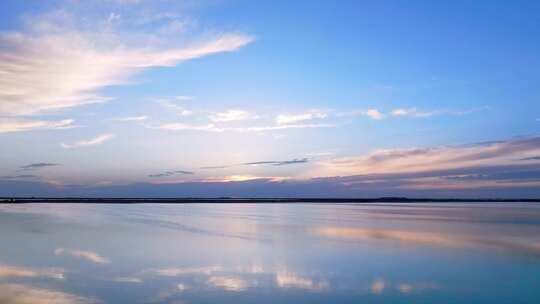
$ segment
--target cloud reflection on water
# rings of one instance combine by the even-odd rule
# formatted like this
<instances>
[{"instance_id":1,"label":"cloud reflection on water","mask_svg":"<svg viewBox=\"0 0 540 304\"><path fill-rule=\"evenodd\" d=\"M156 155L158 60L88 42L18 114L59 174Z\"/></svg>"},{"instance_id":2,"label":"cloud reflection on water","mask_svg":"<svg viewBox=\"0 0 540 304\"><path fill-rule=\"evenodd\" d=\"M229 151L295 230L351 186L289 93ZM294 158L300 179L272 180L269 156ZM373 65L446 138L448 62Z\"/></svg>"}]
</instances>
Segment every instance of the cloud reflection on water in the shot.
<instances>
[{"instance_id":1,"label":"cloud reflection on water","mask_svg":"<svg viewBox=\"0 0 540 304\"><path fill-rule=\"evenodd\" d=\"M31 278L42 277L55 279L62 280L66 277L64 277L65 270L61 268L33 268L21 267L5 265L0 265L0 278Z\"/></svg>"},{"instance_id":2,"label":"cloud reflection on water","mask_svg":"<svg viewBox=\"0 0 540 304\"><path fill-rule=\"evenodd\" d=\"M445 247L464 248L462 247L489 249L498 249L518 252L525 254L540 255L540 241L536 241L518 237L494 235L494 236L476 234L472 233L467 235L463 234L439 232L431 232L400 230L364 228L352 227L319 227L308 230L313 234L333 239L352 240L366 239L369 240L381 240L394 241L411 245L427 245L439 247Z\"/></svg>"},{"instance_id":3,"label":"cloud reflection on water","mask_svg":"<svg viewBox=\"0 0 540 304\"><path fill-rule=\"evenodd\" d=\"M133 283L140 284L144 282L141 278L135 277L118 277L113 279L113 282L122 283Z\"/></svg>"},{"instance_id":4,"label":"cloud reflection on water","mask_svg":"<svg viewBox=\"0 0 540 304\"><path fill-rule=\"evenodd\" d=\"M327 280L318 278L318 279L303 275L282 266L267 268L260 265L253 264L249 266L228 267L222 266L190 267L183 268L181 267L174 267L155 269L149 269L142 272L146 274L153 274L166 277L182 277L187 278L195 276L202 276L207 278L202 280L208 286L220 288L229 291L241 291L248 288L260 286L261 284L282 289L298 289L314 291L321 291L328 290L330 286ZM270 276L271 280L267 280Z\"/></svg>"},{"instance_id":5,"label":"cloud reflection on water","mask_svg":"<svg viewBox=\"0 0 540 304\"><path fill-rule=\"evenodd\" d=\"M58 248L54 250L54 254L58 256L63 255L68 255L79 258L98 264L106 264L111 262L108 258L102 256L97 253L92 251L78 250L68 250L64 248Z\"/></svg>"},{"instance_id":6,"label":"cloud reflection on water","mask_svg":"<svg viewBox=\"0 0 540 304\"><path fill-rule=\"evenodd\" d=\"M380 295L388 291L396 291L402 294L409 294L423 292L431 290L435 290L440 289L440 285L433 282L402 282L395 284L382 279L375 279L371 284L369 288L370 292L376 295Z\"/></svg>"},{"instance_id":7,"label":"cloud reflection on water","mask_svg":"<svg viewBox=\"0 0 540 304\"><path fill-rule=\"evenodd\" d=\"M413 287L413 286L407 283L403 283L398 286L400 293L408 294L412 292L414 288Z\"/></svg>"},{"instance_id":8,"label":"cloud reflection on water","mask_svg":"<svg viewBox=\"0 0 540 304\"><path fill-rule=\"evenodd\" d=\"M188 267L184 268L180 267L172 267L168 268L152 269L144 271L145 272L155 273L156 275L173 277L177 276L197 274L202 274L209 275L215 272L221 271L223 270L221 266L209 266L205 267Z\"/></svg>"},{"instance_id":9,"label":"cloud reflection on water","mask_svg":"<svg viewBox=\"0 0 540 304\"><path fill-rule=\"evenodd\" d=\"M284 303L311 302L329 302L342 296L345 302L360 302L364 299L440 299L448 292L462 291L479 281L487 289L501 283L484 282L480 271L471 274L468 270L469 261L484 272L502 268L513 277L508 279L523 285L531 279L514 264L501 264L499 259L523 263L536 260L516 253L540 256L537 215L540 211L536 205L489 206L480 208L478 204L462 205L458 204L340 205L315 204L305 205L243 205L44 205L0 206L0 227L7 233L0 234L1 242L15 245L0 253L0 259L39 267L33 268L0 264L0 283L21 284L73 294L75 298L84 288L85 294L96 295L107 303L171 303L175 301L190 303L216 302L217 297L225 303L240 303L252 297L276 293ZM41 250L39 255L16 242L22 238ZM43 233L35 234L29 224L41 229ZM62 281L64 273L70 274L68 280ZM425 265L430 271L416 270ZM478 248L486 249L479 255ZM58 265L63 268L46 268Z\"/></svg>"},{"instance_id":10,"label":"cloud reflection on water","mask_svg":"<svg viewBox=\"0 0 540 304\"><path fill-rule=\"evenodd\" d=\"M290 271L284 270L278 270L275 275L276 277L276 285L281 288L293 288L309 290L314 291L320 291L325 290L329 288L329 284L326 280L322 280L316 281L311 278L304 276L298 274Z\"/></svg>"},{"instance_id":11,"label":"cloud reflection on water","mask_svg":"<svg viewBox=\"0 0 540 304\"><path fill-rule=\"evenodd\" d=\"M246 289L250 287L254 287L258 285L257 280L246 280L239 277L233 276L212 276L205 282L210 286L221 288L227 291L241 291Z\"/></svg>"},{"instance_id":12,"label":"cloud reflection on water","mask_svg":"<svg viewBox=\"0 0 540 304\"><path fill-rule=\"evenodd\" d=\"M371 293L376 294L380 294L383 292L386 285L385 281L381 280L382 279L377 279L371 284L370 289Z\"/></svg>"},{"instance_id":13,"label":"cloud reflection on water","mask_svg":"<svg viewBox=\"0 0 540 304\"><path fill-rule=\"evenodd\" d=\"M85 304L102 303L94 299L87 298L68 293L41 288L38 288L20 284L0 284L0 303L5 304Z\"/></svg>"}]
</instances>

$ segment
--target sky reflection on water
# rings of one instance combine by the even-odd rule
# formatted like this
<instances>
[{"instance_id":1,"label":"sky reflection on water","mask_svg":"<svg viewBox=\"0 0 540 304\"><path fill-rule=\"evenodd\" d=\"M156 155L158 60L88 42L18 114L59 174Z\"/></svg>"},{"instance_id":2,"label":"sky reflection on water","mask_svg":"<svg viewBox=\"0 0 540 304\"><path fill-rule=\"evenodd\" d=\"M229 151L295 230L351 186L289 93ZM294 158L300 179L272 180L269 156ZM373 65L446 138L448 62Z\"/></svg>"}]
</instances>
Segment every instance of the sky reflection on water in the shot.
<instances>
[{"instance_id":1,"label":"sky reflection on water","mask_svg":"<svg viewBox=\"0 0 540 304\"><path fill-rule=\"evenodd\" d=\"M278 204L112 205L52 204L0 205L0 241L3 245L0 254L0 303L253 303L359 303L539 303L540 294L540 205L514 203L510 204L378 204L369 205L335 204Z\"/></svg>"}]
</instances>

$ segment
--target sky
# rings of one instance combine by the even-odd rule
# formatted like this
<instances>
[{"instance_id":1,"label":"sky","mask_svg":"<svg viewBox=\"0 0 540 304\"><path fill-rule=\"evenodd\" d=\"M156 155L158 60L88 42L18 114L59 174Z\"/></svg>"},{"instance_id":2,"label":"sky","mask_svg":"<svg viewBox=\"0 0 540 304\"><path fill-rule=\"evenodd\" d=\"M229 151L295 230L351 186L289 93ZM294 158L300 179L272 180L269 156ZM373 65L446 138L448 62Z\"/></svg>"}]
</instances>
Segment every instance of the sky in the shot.
<instances>
[{"instance_id":1,"label":"sky","mask_svg":"<svg viewBox=\"0 0 540 304\"><path fill-rule=\"evenodd\" d=\"M540 20L538 1L261 1L225 0L178 1L158 0L73 0L29 1L3 0L0 9L0 196L257 197L364 197L397 196L417 197L524 198L540 197Z\"/></svg>"}]
</instances>

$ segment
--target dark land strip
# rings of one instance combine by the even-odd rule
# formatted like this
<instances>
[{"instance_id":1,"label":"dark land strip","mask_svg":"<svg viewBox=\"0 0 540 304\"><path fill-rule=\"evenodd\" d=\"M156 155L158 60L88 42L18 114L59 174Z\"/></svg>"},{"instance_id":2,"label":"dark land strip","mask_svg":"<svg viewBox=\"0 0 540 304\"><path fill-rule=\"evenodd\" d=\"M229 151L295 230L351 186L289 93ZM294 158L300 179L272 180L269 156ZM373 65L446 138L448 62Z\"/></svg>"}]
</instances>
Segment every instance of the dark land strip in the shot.
<instances>
[{"instance_id":1,"label":"dark land strip","mask_svg":"<svg viewBox=\"0 0 540 304\"><path fill-rule=\"evenodd\" d=\"M450 203L474 203L491 202L495 203L514 202L540 202L540 198L532 199L481 199L477 198L471 199L446 199L424 198L391 197L369 198L233 198L229 197L209 198L93 198L71 197L0 197L0 203L20 204L29 203L81 203L104 204L131 204L152 203L173 204L208 203Z\"/></svg>"}]
</instances>

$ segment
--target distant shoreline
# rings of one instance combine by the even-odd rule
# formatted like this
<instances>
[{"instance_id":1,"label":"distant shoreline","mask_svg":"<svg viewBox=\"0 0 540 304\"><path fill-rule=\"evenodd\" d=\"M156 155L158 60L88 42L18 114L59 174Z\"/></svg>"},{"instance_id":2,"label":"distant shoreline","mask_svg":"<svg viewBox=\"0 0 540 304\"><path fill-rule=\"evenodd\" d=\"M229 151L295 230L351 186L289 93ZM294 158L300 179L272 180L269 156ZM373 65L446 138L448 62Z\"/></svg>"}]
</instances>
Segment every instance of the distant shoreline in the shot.
<instances>
[{"instance_id":1,"label":"distant shoreline","mask_svg":"<svg viewBox=\"0 0 540 304\"><path fill-rule=\"evenodd\" d=\"M424 198L387 197L375 198L231 198L227 197L213 198L90 198L68 197L49 198L33 197L0 197L0 204L50 203L80 203L103 204L134 204L151 203L174 204L216 203L453 203L480 203L485 202L502 203L506 202L510 203L515 202L540 202L540 198L534 199L446 199Z\"/></svg>"}]
</instances>

